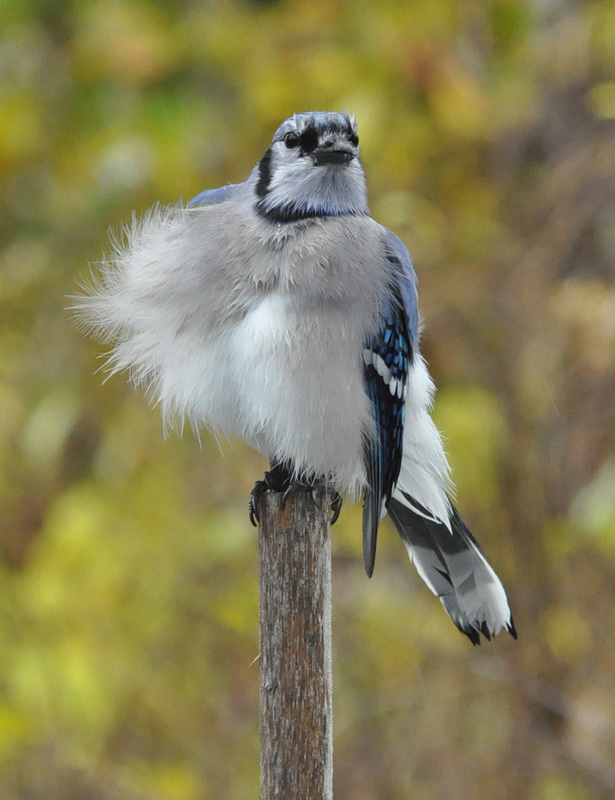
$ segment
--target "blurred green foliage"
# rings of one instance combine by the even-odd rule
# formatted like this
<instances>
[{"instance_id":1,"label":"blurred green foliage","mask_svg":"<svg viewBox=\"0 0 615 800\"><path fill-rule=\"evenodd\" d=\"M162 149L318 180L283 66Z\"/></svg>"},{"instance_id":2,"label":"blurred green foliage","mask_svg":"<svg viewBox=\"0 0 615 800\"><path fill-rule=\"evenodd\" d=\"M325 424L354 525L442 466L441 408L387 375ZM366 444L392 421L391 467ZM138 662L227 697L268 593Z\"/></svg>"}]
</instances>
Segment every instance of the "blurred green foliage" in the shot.
<instances>
[{"instance_id":1,"label":"blurred green foliage","mask_svg":"<svg viewBox=\"0 0 615 800\"><path fill-rule=\"evenodd\" d=\"M547 800L610 798L615 794L615 501L615 3L419 0L162 3L155 0L14 0L0 4L0 575L0 796L8 800L249 798L258 792L258 696L256 536L247 519L244 502L263 461L236 442L219 449L211 437L163 440L159 417L117 377L101 387L96 345L82 340L63 311L78 279L108 246L106 232L158 200L167 203L248 175L280 121L297 110L349 108L358 118L374 216L404 238L416 260L426 326L424 348L440 389L435 418L445 431L461 507L509 588L520 636L472 651L413 573L394 534L383 530L375 576L368 584L361 568L359 509L346 508L334 530L335 796L351 799L484 798Z\"/></svg>"}]
</instances>

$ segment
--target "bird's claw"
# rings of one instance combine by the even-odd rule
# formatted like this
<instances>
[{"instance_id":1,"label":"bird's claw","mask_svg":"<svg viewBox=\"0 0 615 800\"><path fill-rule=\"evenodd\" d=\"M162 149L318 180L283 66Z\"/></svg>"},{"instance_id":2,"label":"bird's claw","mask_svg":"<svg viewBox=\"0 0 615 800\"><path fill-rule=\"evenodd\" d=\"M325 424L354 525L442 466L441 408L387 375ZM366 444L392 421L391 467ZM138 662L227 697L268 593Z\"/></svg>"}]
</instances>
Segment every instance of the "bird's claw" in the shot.
<instances>
[{"instance_id":1,"label":"bird's claw","mask_svg":"<svg viewBox=\"0 0 615 800\"><path fill-rule=\"evenodd\" d=\"M260 497L268 491L283 491L285 494L292 485L290 476L283 466L273 466L270 470L265 472L262 480L257 480L250 494L249 505L249 517L252 524L256 527L260 521L258 510L258 502Z\"/></svg>"},{"instance_id":2,"label":"bird's claw","mask_svg":"<svg viewBox=\"0 0 615 800\"><path fill-rule=\"evenodd\" d=\"M311 492L312 498L315 504L319 510L323 510L323 501L326 494L326 485L321 481L314 483L311 487Z\"/></svg>"},{"instance_id":3,"label":"bird's claw","mask_svg":"<svg viewBox=\"0 0 615 800\"><path fill-rule=\"evenodd\" d=\"M311 491L314 502L319 509L323 509L323 501L327 491L331 487L324 481L317 481L311 486ZM330 521L331 525L335 524L340 514L343 502L342 496L334 489L331 489L331 498L330 507L332 514Z\"/></svg>"},{"instance_id":4,"label":"bird's claw","mask_svg":"<svg viewBox=\"0 0 615 800\"><path fill-rule=\"evenodd\" d=\"M330 522L333 526L339 517L343 503L343 499L341 495L335 490L333 490L331 505L332 514Z\"/></svg>"},{"instance_id":5,"label":"bird's claw","mask_svg":"<svg viewBox=\"0 0 615 800\"><path fill-rule=\"evenodd\" d=\"M266 480L257 480L250 494L248 508L250 521L254 527L257 527L260 520L258 510L258 503L260 496L268 491L268 486Z\"/></svg>"},{"instance_id":6,"label":"bird's claw","mask_svg":"<svg viewBox=\"0 0 615 800\"><path fill-rule=\"evenodd\" d=\"M281 506L284 510L287 500L302 493L311 492L313 499L318 507L319 503L317 499L318 485L317 483L313 483L303 482L299 480L294 480L286 487L283 493Z\"/></svg>"}]
</instances>

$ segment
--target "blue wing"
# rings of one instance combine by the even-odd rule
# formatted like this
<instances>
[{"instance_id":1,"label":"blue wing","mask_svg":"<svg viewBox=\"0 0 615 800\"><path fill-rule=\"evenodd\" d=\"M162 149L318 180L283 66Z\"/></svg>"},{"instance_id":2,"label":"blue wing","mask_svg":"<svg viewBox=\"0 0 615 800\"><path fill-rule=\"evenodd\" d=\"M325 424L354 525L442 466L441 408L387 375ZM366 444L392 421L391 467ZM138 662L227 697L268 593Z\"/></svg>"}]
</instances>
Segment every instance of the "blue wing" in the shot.
<instances>
[{"instance_id":1,"label":"blue wing","mask_svg":"<svg viewBox=\"0 0 615 800\"><path fill-rule=\"evenodd\" d=\"M231 198L242 184L229 184L222 187L206 190L200 193L190 200L187 205L188 208L204 205L219 204Z\"/></svg>"},{"instance_id":2,"label":"blue wing","mask_svg":"<svg viewBox=\"0 0 615 800\"><path fill-rule=\"evenodd\" d=\"M406 247L400 239L390 231L387 231L385 243L388 258L391 263L398 281L399 296L407 323L409 337L412 348L417 347L419 328L419 318L417 284L417 278L410 255Z\"/></svg>"},{"instance_id":3,"label":"blue wing","mask_svg":"<svg viewBox=\"0 0 615 800\"><path fill-rule=\"evenodd\" d=\"M365 452L368 486L365 493L363 512L363 542L364 564L367 575L371 577L374 567L378 527L383 510L387 508L400 471L403 449L404 407L409 368L418 343L418 312L416 277L408 251L400 240L388 231L385 241L386 255L391 267L391 291L388 306L383 310L378 331L365 342L363 355L366 392L372 403L372 410L377 432L374 440L366 444Z\"/></svg>"}]
</instances>

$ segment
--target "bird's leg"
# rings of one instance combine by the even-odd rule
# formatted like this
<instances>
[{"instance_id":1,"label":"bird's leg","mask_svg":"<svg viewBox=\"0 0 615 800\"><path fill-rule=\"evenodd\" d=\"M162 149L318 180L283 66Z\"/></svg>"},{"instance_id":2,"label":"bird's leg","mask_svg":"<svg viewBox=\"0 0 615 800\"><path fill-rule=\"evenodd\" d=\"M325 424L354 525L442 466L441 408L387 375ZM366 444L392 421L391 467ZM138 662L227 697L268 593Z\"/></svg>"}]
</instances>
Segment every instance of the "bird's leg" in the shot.
<instances>
[{"instance_id":1,"label":"bird's leg","mask_svg":"<svg viewBox=\"0 0 615 800\"><path fill-rule=\"evenodd\" d=\"M331 511L332 509L331 525L337 521L342 507L342 497L324 477L319 478L305 477L300 479L294 476L294 472L287 463L272 463L270 471L264 473L263 479L256 482L250 495L249 506L249 515L252 523L255 527L259 521L258 512L258 498L267 491L274 491L283 492L282 509L288 499L302 492L310 492L316 505L321 509L323 498L328 490L332 491Z\"/></svg>"}]
</instances>

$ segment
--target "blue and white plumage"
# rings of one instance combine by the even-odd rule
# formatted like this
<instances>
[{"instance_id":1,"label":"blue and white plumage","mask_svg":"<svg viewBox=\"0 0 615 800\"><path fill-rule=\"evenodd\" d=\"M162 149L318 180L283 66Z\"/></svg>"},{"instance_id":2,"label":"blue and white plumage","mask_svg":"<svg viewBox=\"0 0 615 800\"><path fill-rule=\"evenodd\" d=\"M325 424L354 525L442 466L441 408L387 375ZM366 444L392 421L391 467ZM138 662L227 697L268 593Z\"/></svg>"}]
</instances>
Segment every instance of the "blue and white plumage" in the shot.
<instances>
[{"instance_id":1,"label":"blue and white plumage","mask_svg":"<svg viewBox=\"0 0 615 800\"><path fill-rule=\"evenodd\" d=\"M420 575L441 601L454 622L475 644L504 628L516 636L506 595L499 580L448 498L449 470L439 434L430 416L434 388L419 349L416 278L409 255L401 241L369 216L356 124L348 114L316 112L293 115L278 128L268 149L246 182L203 192L186 206L156 207L132 223L86 294L74 304L82 326L112 346L107 365L112 372L128 370L132 383L145 386L148 395L161 405L165 425L207 427L226 436L238 435L270 459L272 470L262 488L314 483L321 478L343 493L364 496L363 542L366 572L372 575L379 522L388 511Z\"/></svg>"}]
</instances>

